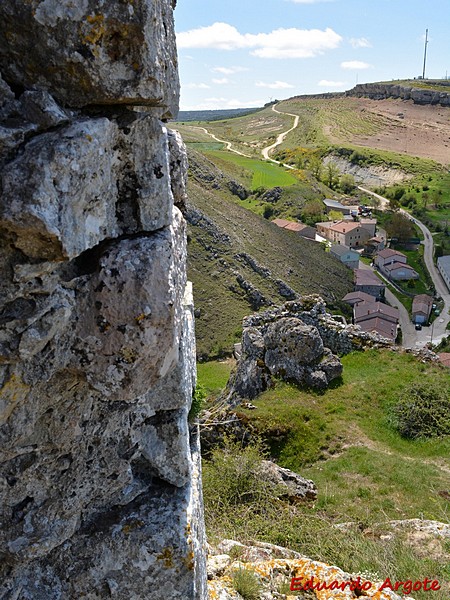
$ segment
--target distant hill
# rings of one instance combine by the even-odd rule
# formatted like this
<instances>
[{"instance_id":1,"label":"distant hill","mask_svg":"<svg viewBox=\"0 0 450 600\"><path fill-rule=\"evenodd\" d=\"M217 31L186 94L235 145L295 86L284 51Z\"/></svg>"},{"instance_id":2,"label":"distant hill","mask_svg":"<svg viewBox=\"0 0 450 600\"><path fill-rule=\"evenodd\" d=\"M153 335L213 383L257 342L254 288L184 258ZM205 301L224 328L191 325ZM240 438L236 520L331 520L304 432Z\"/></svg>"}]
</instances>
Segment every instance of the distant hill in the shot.
<instances>
[{"instance_id":1,"label":"distant hill","mask_svg":"<svg viewBox=\"0 0 450 600\"><path fill-rule=\"evenodd\" d=\"M186 111L179 111L176 121L182 122L197 121L210 121L219 120L241 116L253 113L262 109L259 106L254 108L242 108L234 109L212 110Z\"/></svg>"}]
</instances>

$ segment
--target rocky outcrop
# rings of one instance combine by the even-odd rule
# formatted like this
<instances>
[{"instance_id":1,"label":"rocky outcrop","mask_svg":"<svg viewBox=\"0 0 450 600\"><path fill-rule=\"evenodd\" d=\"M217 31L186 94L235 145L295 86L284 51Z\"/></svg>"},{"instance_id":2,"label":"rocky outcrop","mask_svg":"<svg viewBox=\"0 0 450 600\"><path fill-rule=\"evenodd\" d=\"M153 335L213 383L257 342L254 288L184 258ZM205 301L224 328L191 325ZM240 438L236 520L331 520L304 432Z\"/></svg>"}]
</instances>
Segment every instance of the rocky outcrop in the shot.
<instances>
[{"instance_id":1,"label":"rocky outcrop","mask_svg":"<svg viewBox=\"0 0 450 600\"><path fill-rule=\"evenodd\" d=\"M356 326L344 324L327 313L324 301L318 296L306 296L294 301L287 302L283 305L246 317L243 322L242 342L236 368L229 380L225 394L228 403L233 405L239 404L242 399L254 399L271 385L274 377L278 377L301 384L321 389L325 388L342 373L342 365L336 354L343 355L352 351L374 346L383 347L392 345L382 337L363 332Z\"/></svg>"},{"instance_id":2,"label":"rocky outcrop","mask_svg":"<svg viewBox=\"0 0 450 600\"><path fill-rule=\"evenodd\" d=\"M219 543L217 547L213 547L208 558L208 583L210 598L217 600L239 600L243 597L234 589L233 574L243 570L249 572L259 587L259 598L266 600L282 600L293 597L306 599L319 598L330 600L353 600L357 597L372 598L379 600L400 600L400 596L383 585L384 581L377 576L369 578L369 574L351 573L345 572L338 567L310 559L297 552L278 546L266 543L243 544L237 541L227 539ZM289 589L292 584L294 592L289 593ZM409 600L414 599L408 595Z\"/></svg>"},{"instance_id":3,"label":"rocky outcrop","mask_svg":"<svg viewBox=\"0 0 450 600\"><path fill-rule=\"evenodd\" d=\"M348 96L367 97L376 100L391 98L406 100L412 100L415 104L426 105L437 105L450 107L450 91L449 86L442 85L442 90L436 89L436 82L431 82L433 85L433 89L427 89L421 86L414 87L414 85L408 86L385 83L373 83L359 84L344 94Z\"/></svg>"},{"instance_id":4,"label":"rocky outcrop","mask_svg":"<svg viewBox=\"0 0 450 600\"><path fill-rule=\"evenodd\" d=\"M206 599L203 516L198 436L188 417L195 381L195 353L192 294L186 279L186 231L184 219L174 203L183 208L186 197L187 158L180 136L167 131L161 119L176 112L178 92L171 1L102 2L94 0L29 3L13 1L0 5L0 64L5 78L0 81L0 173L2 192L0 203L0 496L2 561L0 565L1 597L5 600L16 598L56 600L111 597L136 599ZM137 110L136 103L152 108Z\"/></svg>"}]
</instances>

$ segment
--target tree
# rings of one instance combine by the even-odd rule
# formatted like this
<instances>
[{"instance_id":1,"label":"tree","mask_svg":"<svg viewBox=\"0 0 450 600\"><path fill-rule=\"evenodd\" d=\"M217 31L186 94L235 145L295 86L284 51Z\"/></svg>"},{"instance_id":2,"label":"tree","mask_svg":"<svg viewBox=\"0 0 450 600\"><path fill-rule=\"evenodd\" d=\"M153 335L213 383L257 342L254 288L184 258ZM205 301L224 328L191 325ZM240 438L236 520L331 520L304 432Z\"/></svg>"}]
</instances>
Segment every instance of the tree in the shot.
<instances>
[{"instance_id":1,"label":"tree","mask_svg":"<svg viewBox=\"0 0 450 600\"><path fill-rule=\"evenodd\" d=\"M395 212L396 210L397 212L400 207L400 204L398 199L394 198L390 198L389 201L389 208L390 210Z\"/></svg>"},{"instance_id":2,"label":"tree","mask_svg":"<svg viewBox=\"0 0 450 600\"><path fill-rule=\"evenodd\" d=\"M322 180L330 189L334 189L338 186L340 172L336 165L331 161L327 163L322 179Z\"/></svg>"},{"instance_id":3,"label":"tree","mask_svg":"<svg viewBox=\"0 0 450 600\"><path fill-rule=\"evenodd\" d=\"M316 157L315 155L310 158L309 163L309 168L311 172L316 179L321 179L322 174L323 170L323 165L321 160L317 155Z\"/></svg>"},{"instance_id":4,"label":"tree","mask_svg":"<svg viewBox=\"0 0 450 600\"><path fill-rule=\"evenodd\" d=\"M331 210L328 214L328 217L330 221L337 221L342 220L342 213L338 211Z\"/></svg>"},{"instance_id":5,"label":"tree","mask_svg":"<svg viewBox=\"0 0 450 600\"><path fill-rule=\"evenodd\" d=\"M386 223L385 226L388 236L397 238L401 243L406 241L415 235L415 231L414 227L409 218L405 216L401 213L394 213Z\"/></svg>"},{"instance_id":6,"label":"tree","mask_svg":"<svg viewBox=\"0 0 450 600\"><path fill-rule=\"evenodd\" d=\"M270 205L272 204L265 203L263 209L263 215L265 219L268 219L273 216L274 212L274 208Z\"/></svg>"},{"instance_id":7,"label":"tree","mask_svg":"<svg viewBox=\"0 0 450 600\"><path fill-rule=\"evenodd\" d=\"M313 200L308 200L305 204L302 210L302 221L313 226L317 222L321 221L324 217L323 210L323 203L318 198Z\"/></svg>"},{"instance_id":8,"label":"tree","mask_svg":"<svg viewBox=\"0 0 450 600\"><path fill-rule=\"evenodd\" d=\"M340 178L339 182L339 186L342 192L347 194L352 192L355 188L356 186L354 177L350 174L343 174Z\"/></svg>"}]
</instances>

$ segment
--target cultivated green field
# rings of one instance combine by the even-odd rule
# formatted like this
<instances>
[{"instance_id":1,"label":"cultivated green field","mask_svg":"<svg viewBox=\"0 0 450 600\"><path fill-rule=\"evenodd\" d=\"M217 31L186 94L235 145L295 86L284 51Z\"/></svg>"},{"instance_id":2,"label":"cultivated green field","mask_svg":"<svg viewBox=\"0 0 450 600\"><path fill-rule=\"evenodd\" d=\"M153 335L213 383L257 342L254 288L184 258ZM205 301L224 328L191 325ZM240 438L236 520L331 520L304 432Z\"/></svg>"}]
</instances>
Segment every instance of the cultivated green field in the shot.
<instances>
[{"instance_id":1,"label":"cultivated green field","mask_svg":"<svg viewBox=\"0 0 450 600\"><path fill-rule=\"evenodd\" d=\"M262 187L269 188L277 186L284 187L296 184L299 180L287 170L275 164L261 160L244 157L231 152L216 150L209 150L205 152L207 157L213 160L226 161L230 162L252 173L252 190Z\"/></svg>"}]
</instances>

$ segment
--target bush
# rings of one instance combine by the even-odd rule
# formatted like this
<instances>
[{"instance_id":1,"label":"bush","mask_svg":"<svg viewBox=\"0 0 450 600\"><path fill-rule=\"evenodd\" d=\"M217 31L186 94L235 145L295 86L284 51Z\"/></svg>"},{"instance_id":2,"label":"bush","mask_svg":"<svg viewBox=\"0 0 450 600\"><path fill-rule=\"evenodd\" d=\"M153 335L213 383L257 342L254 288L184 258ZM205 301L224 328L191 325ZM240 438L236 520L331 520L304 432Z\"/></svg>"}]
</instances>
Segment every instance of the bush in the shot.
<instances>
[{"instance_id":1,"label":"bush","mask_svg":"<svg viewBox=\"0 0 450 600\"><path fill-rule=\"evenodd\" d=\"M260 443L245 447L238 443L226 440L224 449L217 448L213 451L211 460L204 463L203 468L203 476L205 503L212 508L220 511L235 506L257 502L262 503L267 500L271 500L277 496L277 488L261 478L261 461L264 457L265 451Z\"/></svg>"},{"instance_id":2,"label":"bush","mask_svg":"<svg viewBox=\"0 0 450 600\"><path fill-rule=\"evenodd\" d=\"M258 600L260 597L261 585L257 576L254 572L243 568L233 571L232 578L233 586L238 593L246 600Z\"/></svg>"},{"instance_id":3,"label":"bush","mask_svg":"<svg viewBox=\"0 0 450 600\"><path fill-rule=\"evenodd\" d=\"M263 208L263 214L264 218L268 219L273 216L274 212L274 209L270 204L266 203Z\"/></svg>"},{"instance_id":4,"label":"bush","mask_svg":"<svg viewBox=\"0 0 450 600\"><path fill-rule=\"evenodd\" d=\"M411 439L426 438L450 435L450 401L448 397L448 390L432 383L415 383L406 388L392 408L392 416L395 426L402 436Z\"/></svg>"}]
</instances>

